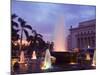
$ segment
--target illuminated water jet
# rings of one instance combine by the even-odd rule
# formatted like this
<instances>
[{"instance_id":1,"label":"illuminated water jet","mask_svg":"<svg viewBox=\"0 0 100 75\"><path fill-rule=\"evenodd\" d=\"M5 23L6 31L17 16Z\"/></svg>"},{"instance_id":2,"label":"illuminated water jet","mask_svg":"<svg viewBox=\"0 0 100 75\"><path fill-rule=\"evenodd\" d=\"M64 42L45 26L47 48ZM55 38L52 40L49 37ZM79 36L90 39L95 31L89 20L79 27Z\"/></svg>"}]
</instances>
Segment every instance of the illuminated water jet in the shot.
<instances>
[{"instance_id":1,"label":"illuminated water jet","mask_svg":"<svg viewBox=\"0 0 100 75\"><path fill-rule=\"evenodd\" d=\"M48 69L52 67L51 64L51 57L49 49L47 49L45 54L45 58L43 64L44 65L40 68L44 70L47 69Z\"/></svg>"},{"instance_id":2,"label":"illuminated water jet","mask_svg":"<svg viewBox=\"0 0 100 75\"><path fill-rule=\"evenodd\" d=\"M65 45L65 25L64 18L65 17L61 16L60 17L57 22L58 22L55 26L55 30L54 43L54 51L57 52L66 52Z\"/></svg>"},{"instance_id":3,"label":"illuminated water jet","mask_svg":"<svg viewBox=\"0 0 100 75\"><path fill-rule=\"evenodd\" d=\"M94 53L92 64L92 66L96 66L96 50Z\"/></svg>"},{"instance_id":4,"label":"illuminated water jet","mask_svg":"<svg viewBox=\"0 0 100 75\"><path fill-rule=\"evenodd\" d=\"M19 64L20 63L25 63L25 60L24 51L21 51L20 58Z\"/></svg>"},{"instance_id":5,"label":"illuminated water jet","mask_svg":"<svg viewBox=\"0 0 100 75\"><path fill-rule=\"evenodd\" d=\"M37 59L35 51L33 51L32 58L30 59Z\"/></svg>"},{"instance_id":6,"label":"illuminated water jet","mask_svg":"<svg viewBox=\"0 0 100 75\"><path fill-rule=\"evenodd\" d=\"M86 60L91 60L90 54L88 53L86 53Z\"/></svg>"}]
</instances>

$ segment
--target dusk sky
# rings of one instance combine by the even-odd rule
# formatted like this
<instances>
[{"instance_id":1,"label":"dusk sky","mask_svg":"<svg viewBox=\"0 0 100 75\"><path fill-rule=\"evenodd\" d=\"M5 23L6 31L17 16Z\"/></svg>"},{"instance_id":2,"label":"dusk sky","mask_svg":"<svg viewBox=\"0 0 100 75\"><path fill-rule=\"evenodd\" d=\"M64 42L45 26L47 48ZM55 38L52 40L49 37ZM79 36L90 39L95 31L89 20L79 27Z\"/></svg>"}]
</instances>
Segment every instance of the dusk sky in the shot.
<instances>
[{"instance_id":1,"label":"dusk sky","mask_svg":"<svg viewBox=\"0 0 100 75\"><path fill-rule=\"evenodd\" d=\"M65 25L65 29L68 30L72 24L73 27L77 27L79 22L85 21L88 20L95 19L96 17L96 7L94 6L84 5L80 5L66 4L50 3L36 2L18 1L12 0L12 14L14 13L18 15L18 16L22 18L26 21L27 21L27 24L31 25L33 29L35 29L38 33L42 34L44 39L47 41L47 40L52 41L53 41L54 37L54 28L57 23L59 16L63 16L64 18ZM66 37L68 33L66 30Z\"/></svg>"}]
</instances>

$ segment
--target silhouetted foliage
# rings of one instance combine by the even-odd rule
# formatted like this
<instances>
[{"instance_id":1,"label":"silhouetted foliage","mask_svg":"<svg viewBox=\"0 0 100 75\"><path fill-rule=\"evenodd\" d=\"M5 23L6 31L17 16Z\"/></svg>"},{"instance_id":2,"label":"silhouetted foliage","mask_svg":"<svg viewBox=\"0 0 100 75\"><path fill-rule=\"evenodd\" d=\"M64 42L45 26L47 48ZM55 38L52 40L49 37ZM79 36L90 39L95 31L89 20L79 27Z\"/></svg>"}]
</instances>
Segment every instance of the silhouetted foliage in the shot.
<instances>
[{"instance_id":1,"label":"silhouetted foliage","mask_svg":"<svg viewBox=\"0 0 100 75\"><path fill-rule=\"evenodd\" d=\"M32 51L34 51L35 50L38 56L39 55L40 56L42 52L46 50L48 47L50 50L50 47L47 46L48 44L50 46L50 44L46 43L43 39L43 37L39 32L38 34L36 30L33 30L33 29L30 24L29 26L26 21L20 17L19 17L15 14L14 13L11 17L11 21L12 27L11 26L12 32L12 41L17 41L18 39L22 40L20 42L21 46L18 46L20 51L21 50L22 50L24 47L28 55L32 55ZM22 48L22 43L24 32L26 36L26 40L30 43L30 45L26 47L24 45ZM31 30L32 34L29 34L29 30ZM21 31L20 36L18 32L20 31L20 33ZM53 46L51 43L51 50L52 49L52 45ZM12 46L16 47L14 45L14 44ZM15 19L17 20L14 20Z\"/></svg>"}]
</instances>

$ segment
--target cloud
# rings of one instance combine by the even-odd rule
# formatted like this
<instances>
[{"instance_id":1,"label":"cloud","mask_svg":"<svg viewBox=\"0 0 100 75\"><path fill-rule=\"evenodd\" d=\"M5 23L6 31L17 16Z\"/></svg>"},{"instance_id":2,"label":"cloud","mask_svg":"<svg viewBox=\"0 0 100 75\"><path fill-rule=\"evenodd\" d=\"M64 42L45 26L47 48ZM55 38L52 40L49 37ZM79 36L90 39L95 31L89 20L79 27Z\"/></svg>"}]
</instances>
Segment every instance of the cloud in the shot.
<instances>
[{"instance_id":1,"label":"cloud","mask_svg":"<svg viewBox=\"0 0 100 75\"><path fill-rule=\"evenodd\" d=\"M94 19L96 14L95 11L96 7L94 6L79 5L65 4L60 4L50 3L32 2L28 2L20 1L22 2L17 1L13 1L12 4L12 13L16 13L17 14L28 22L28 24L29 24L34 28L32 29L36 29L39 33L44 34L44 36L47 34L51 34L49 35L53 34L54 28L57 23L58 19L57 21L59 15L63 15L65 18L66 27L70 27L70 25L77 26L78 26L78 23L85 20ZM50 37L48 36L48 38L52 38Z\"/></svg>"}]
</instances>

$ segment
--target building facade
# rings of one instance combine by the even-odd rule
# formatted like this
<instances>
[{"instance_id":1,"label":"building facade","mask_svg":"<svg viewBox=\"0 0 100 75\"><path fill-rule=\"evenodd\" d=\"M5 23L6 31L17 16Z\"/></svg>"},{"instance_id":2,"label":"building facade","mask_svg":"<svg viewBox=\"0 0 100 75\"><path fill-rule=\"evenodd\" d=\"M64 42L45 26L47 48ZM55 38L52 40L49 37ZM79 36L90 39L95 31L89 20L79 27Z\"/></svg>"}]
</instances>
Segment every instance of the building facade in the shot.
<instances>
[{"instance_id":1,"label":"building facade","mask_svg":"<svg viewBox=\"0 0 100 75\"><path fill-rule=\"evenodd\" d=\"M83 49L92 48L96 48L96 20L94 19L92 20L81 22L80 22L78 27L76 28L72 28L71 26L70 30L69 28L70 34L68 37L68 49L78 48Z\"/></svg>"}]
</instances>

